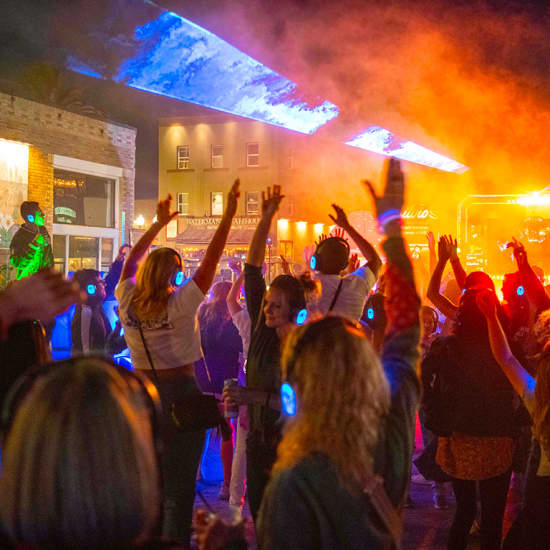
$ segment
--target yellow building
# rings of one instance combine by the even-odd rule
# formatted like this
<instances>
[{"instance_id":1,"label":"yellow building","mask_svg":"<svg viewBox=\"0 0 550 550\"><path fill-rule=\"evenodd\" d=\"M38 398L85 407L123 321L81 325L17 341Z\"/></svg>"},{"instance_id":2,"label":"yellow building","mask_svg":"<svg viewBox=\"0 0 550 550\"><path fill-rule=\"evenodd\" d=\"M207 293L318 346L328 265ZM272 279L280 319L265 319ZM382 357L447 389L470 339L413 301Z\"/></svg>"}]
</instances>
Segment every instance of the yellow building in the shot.
<instances>
[{"instance_id":1,"label":"yellow building","mask_svg":"<svg viewBox=\"0 0 550 550\"><path fill-rule=\"evenodd\" d=\"M307 137L257 122L224 115L215 115L197 118L161 119L159 123L159 198L171 194L181 215L169 225L160 243L177 248L185 259L190 271L198 264L213 234L225 207L228 193L234 180L240 178L241 199L220 267L224 277L228 259L245 260L247 249L260 216L261 193L267 186L282 185L285 195L279 214L279 222L274 224L266 257L267 262L272 265L271 276L278 272L279 254L283 254L290 262L298 263L302 261L304 247L310 244L323 230L323 225L295 218L296 181L301 172L295 166L295 157Z\"/></svg>"}]
</instances>

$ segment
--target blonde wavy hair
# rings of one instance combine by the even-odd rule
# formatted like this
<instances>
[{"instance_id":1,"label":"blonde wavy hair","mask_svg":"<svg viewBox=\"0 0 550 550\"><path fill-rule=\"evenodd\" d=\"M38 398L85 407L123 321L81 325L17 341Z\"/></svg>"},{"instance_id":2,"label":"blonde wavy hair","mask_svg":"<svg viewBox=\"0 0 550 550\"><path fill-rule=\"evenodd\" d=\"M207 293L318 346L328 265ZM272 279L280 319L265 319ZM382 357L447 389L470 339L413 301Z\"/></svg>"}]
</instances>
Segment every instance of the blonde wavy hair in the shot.
<instances>
[{"instance_id":1,"label":"blonde wavy hair","mask_svg":"<svg viewBox=\"0 0 550 550\"><path fill-rule=\"evenodd\" d=\"M279 446L275 470L290 468L311 453L318 452L326 454L334 466L343 485L353 492L360 490L373 468L373 456L382 421L390 407L390 390L379 357L359 327L339 317L331 316L308 324L295 330L288 338L284 347L282 361L283 376L294 388L297 399L297 414L287 424L282 442Z\"/></svg>"},{"instance_id":2,"label":"blonde wavy hair","mask_svg":"<svg viewBox=\"0 0 550 550\"><path fill-rule=\"evenodd\" d=\"M136 278L136 286L131 304L134 312L141 319L151 319L157 317L165 310L169 297L174 291L173 279L178 270L182 269L182 262L180 256L174 249L163 247L152 251L140 266Z\"/></svg>"},{"instance_id":3,"label":"blonde wavy hair","mask_svg":"<svg viewBox=\"0 0 550 550\"><path fill-rule=\"evenodd\" d=\"M19 406L3 449L0 483L0 518L3 527L13 540L45 548L71 548L88 549L113 548L148 539L158 521L160 497L159 480L150 416L143 399L112 366L98 359L83 358L50 367L51 371L38 377Z\"/></svg>"}]
</instances>

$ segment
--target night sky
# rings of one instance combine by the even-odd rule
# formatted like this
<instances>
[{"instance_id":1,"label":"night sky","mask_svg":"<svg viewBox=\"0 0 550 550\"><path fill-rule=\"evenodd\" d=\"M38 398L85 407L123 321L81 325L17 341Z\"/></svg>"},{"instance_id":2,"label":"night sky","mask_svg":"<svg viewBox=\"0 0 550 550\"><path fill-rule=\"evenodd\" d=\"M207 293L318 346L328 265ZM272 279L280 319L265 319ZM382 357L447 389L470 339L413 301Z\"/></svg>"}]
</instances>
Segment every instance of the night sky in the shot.
<instances>
[{"instance_id":1,"label":"night sky","mask_svg":"<svg viewBox=\"0 0 550 550\"><path fill-rule=\"evenodd\" d=\"M329 99L342 107L342 124L353 124L354 118L376 122L378 112L399 128L408 120L411 139L441 133L442 143L453 144L453 133L459 129L449 124L444 129L428 120L419 120L418 113L404 102L396 102L396 87L404 86L402 74L413 75L416 67L421 67L420 56L425 54L422 43L424 35L433 39L435 33L443 37L446 46L464 54L461 70L479 74L479 80L487 76L508 83L513 80L516 87L532 98L542 113L550 111L550 12L547 0L461 2L454 0L410 1L380 1L264 0L161 0L156 4L173 11L210 30L253 57L303 86L306 91ZM104 112L109 119L137 127L136 198L156 197L157 165L157 119L161 116L191 115L206 112L199 107L63 71L67 55L73 52L98 54L97 27L107 25L112 36L123 35L142 23L143 5L140 0L91 0L85 1L3 0L0 27L0 79L25 83L30 65L46 62L61 68L63 85L84 87L86 100ZM122 42L119 47L102 50L107 68L115 65L126 48ZM464 157L473 153L462 147ZM416 88L426 83L420 78ZM443 108L437 116L446 115ZM416 40L406 41L412 34ZM387 51L388 64L383 63Z\"/></svg>"}]
</instances>

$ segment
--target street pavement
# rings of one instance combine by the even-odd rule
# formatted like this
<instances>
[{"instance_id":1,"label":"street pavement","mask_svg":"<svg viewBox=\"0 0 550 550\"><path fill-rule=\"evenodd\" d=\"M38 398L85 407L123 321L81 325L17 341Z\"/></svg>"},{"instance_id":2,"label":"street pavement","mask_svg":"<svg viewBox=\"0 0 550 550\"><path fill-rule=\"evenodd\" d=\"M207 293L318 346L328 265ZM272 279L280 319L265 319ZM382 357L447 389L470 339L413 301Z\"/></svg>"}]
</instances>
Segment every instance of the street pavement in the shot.
<instances>
[{"instance_id":1,"label":"street pavement","mask_svg":"<svg viewBox=\"0 0 550 550\"><path fill-rule=\"evenodd\" d=\"M405 508L403 512L404 524L403 550L445 550L447 536L453 517L455 505L454 498L450 484L445 484L444 492L449 507L445 509L435 509L432 497L432 489L430 484L426 481L422 483L411 482L410 493L412 501L412 507ZM204 500L199 496L199 492L215 512L226 518L230 515L228 502L218 499L220 483L213 484L198 480L197 485L197 496L195 502L195 508L206 508ZM504 524L504 533L508 530L519 509L521 490L517 478L512 481L511 488L509 492ZM256 545L253 526L246 504L242 512L246 522L246 532L250 550L256 550ZM467 550L479 550L479 534L473 533ZM413 466L413 480L422 481L421 477ZM206 453L213 453L217 450L209 449ZM418 449L421 444L417 437Z\"/></svg>"}]
</instances>

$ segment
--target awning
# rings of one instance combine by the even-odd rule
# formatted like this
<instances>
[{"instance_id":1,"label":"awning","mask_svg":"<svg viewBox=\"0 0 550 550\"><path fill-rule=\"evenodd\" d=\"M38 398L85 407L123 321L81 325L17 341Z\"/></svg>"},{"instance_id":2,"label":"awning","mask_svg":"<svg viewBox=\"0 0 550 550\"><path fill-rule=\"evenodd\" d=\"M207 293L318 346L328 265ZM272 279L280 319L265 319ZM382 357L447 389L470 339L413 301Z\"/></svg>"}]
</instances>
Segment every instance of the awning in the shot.
<instances>
[{"instance_id":1,"label":"awning","mask_svg":"<svg viewBox=\"0 0 550 550\"><path fill-rule=\"evenodd\" d=\"M216 230L216 227L205 227L189 225L183 232L177 235L176 240L176 245L208 245L212 239ZM251 228L231 228L226 245L249 245L252 239L255 229Z\"/></svg>"}]
</instances>

